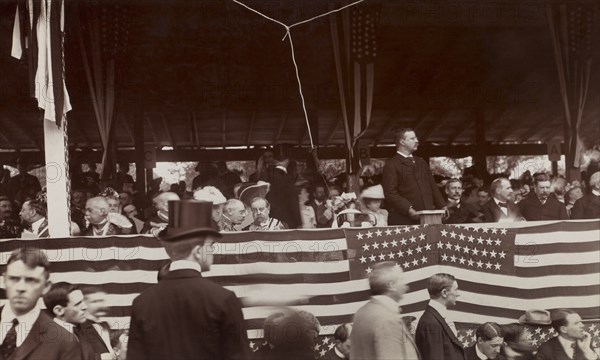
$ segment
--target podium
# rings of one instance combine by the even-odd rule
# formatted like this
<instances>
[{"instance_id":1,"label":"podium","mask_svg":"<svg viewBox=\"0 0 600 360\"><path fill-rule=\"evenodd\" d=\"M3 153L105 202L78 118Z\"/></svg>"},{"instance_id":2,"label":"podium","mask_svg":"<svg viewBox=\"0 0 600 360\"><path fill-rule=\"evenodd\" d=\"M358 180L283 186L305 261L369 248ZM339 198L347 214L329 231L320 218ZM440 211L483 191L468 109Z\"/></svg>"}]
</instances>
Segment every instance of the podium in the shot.
<instances>
[{"instance_id":1,"label":"podium","mask_svg":"<svg viewBox=\"0 0 600 360\"><path fill-rule=\"evenodd\" d=\"M423 211L418 211L417 213L420 217L420 221L421 225L428 224L442 224L442 220L444 215L445 215L445 210L421 210Z\"/></svg>"}]
</instances>

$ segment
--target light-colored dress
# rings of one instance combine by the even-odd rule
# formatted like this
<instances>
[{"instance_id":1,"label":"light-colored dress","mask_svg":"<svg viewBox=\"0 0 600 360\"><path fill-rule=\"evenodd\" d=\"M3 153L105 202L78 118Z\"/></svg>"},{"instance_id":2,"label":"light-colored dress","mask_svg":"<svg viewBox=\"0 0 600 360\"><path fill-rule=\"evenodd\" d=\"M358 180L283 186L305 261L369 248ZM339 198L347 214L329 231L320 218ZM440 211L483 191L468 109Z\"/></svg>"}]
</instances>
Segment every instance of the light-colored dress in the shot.
<instances>
[{"instance_id":1,"label":"light-colored dress","mask_svg":"<svg viewBox=\"0 0 600 360\"><path fill-rule=\"evenodd\" d=\"M313 207L302 204L300 204L300 211L302 223L302 228L305 229L312 229L316 228L316 216Z\"/></svg>"},{"instance_id":2,"label":"light-colored dress","mask_svg":"<svg viewBox=\"0 0 600 360\"><path fill-rule=\"evenodd\" d=\"M377 223L373 226L381 227L388 226L388 211L384 209L380 209L376 211L373 211L369 209L365 208L362 213L374 215L377 221Z\"/></svg>"}]
</instances>

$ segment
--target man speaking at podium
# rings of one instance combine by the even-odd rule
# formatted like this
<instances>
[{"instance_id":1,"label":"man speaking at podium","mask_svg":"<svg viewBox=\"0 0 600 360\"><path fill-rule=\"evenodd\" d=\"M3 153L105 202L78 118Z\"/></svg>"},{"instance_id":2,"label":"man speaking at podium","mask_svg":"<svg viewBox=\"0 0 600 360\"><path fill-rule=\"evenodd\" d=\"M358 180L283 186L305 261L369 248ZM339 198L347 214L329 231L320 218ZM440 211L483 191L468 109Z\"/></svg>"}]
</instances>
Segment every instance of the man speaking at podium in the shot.
<instances>
[{"instance_id":1,"label":"man speaking at podium","mask_svg":"<svg viewBox=\"0 0 600 360\"><path fill-rule=\"evenodd\" d=\"M408 225L421 223L417 211L426 210L444 209L445 202L434 180L428 165L423 158L412 156L413 152L417 150L419 142L413 129L403 128L395 132L395 143L397 147L397 153L391 158L387 160L383 170L383 186L386 203L390 212L388 221L389 225Z\"/></svg>"}]
</instances>

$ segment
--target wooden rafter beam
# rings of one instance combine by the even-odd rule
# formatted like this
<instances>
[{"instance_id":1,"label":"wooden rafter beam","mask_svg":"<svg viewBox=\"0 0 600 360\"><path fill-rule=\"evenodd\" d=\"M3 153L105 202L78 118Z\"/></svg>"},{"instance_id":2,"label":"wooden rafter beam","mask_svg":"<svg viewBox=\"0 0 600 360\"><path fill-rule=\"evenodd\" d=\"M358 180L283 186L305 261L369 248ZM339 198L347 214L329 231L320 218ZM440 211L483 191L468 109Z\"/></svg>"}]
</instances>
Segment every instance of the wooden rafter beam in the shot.
<instances>
[{"instance_id":1,"label":"wooden rafter beam","mask_svg":"<svg viewBox=\"0 0 600 360\"><path fill-rule=\"evenodd\" d=\"M165 130L166 135L170 145L174 148L178 145L175 143L173 135L171 129L168 125L166 116L164 112L161 112L161 123Z\"/></svg>"},{"instance_id":2,"label":"wooden rafter beam","mask_svg":"<svg viewBox=\"0 0 600 360\"><path fill-rule=\"evenodd\" d=\"M273 144L277 144L278 143L284 128L286 121L287 123L288 114L286 113L284 114L282 114L281 121L280 119L278 130L273 140Z\"/></svg>"},{"instance_id":3,"label":"wooden rafter beam","mask_svg":"<svg viewBox=\"0 0 600 360\"><path fill-rule=\"evenodd\" d=\"M85 133L79 122L74 120L76 118L72 117L68 117L68 125L69 127L74 129L84 141L86 146L86 147L90 148L92 147L92 143L89 138Z\"/></svg>"},{"instance_id":4,"label":"wooden rafter beam","mask_svg":"<svg viewBox=\"0 0 600 360\"><path fill-rule=\"evenodd\" d=\"M19 115L15 113L11 113L8 118L11 123L18 128L21 132L25 134L28 139L35 145L35 147L41 151L44 151L44 147L36 138L33 132L30 127L28 127L23 123L22 119Z\"/></svg>"},{"instance_id":5,"label":"wooden rafter beam","mask_svg":"<svg viewBox=\"0 0 600 360\"><path fill-rule=\"evenodd\" d=\"M518 128L514 126L509 126L509 127L504 130L505 131L499 132L497 136L496 134L495 140L496 142L505 141L508 136L513 134L514 133L519 130ZM497 117L494 122L496 123L501 121L501 118ZM512 125L515 123L513 122L507 121L503 121L508 124Z\"/></svg>"},{"instance_id":6,"label":"wooden rafter beam","mask_svg":"<svg viewBox=\"0 0 600 360\"><path fill-rule=\"evenodd\" d=\"M226 148L226 144L227 122L227 114L225 110L222 115L222 146L224 150Z\"/></svg>"},{"instance_id":7,"label":"wooden rafter beam","mask_svg":"<svg viewBox=\"0 0 600 360\"><path fill-rule=\"evenodd\" d=\"M20 150L20 146L18 142L9 133L8 131L4 130L0 131L0 135L17 151L19 151ZM2 123L2 119L0 117L0 127L3 127L4 129L9 128L6 126L2 126L1 123Z\"/></svg>"},{"instance_id":8,"label":"wooden rafter beam","mask_svg":"<svg viewBox=\"0 0 600 360\"><path fill-rule=\"evenodd\" d=\"M389 133L391 129L390 128L393 123L394 123L397 113L398 112L393 112L386 121L383 126L375 136L373 139L373 144L376 145L380 143L381 141L385 136L385 135Z\"/></svg>"},{"instance_id":9,"label":"wooden rafter beam","mask_svg":"<svg viewBox=\"0 0 600 360\"><path fill-rule=\"evenodd\" d=\"M429 112L424 114L419 114L410 126L410 127L416 131L417 131L419 127L423 124L429 115Z\"/></svg>"},{"instance_id":10,"label":"wooden rafter beam","mask_svg":"<svg viewBox=\"0 0 600 360\"><path fill-rule=\"evenodd\" d=\"M470 118L465 126L461 127L454 132L448 139L447 144L449 145L453 143L456 139L466 131L472 128L475 124L472 118Z\"/></svg>"},{"instance_id":11,"label":"wooden rafter beam","mask_svg":"<svg viewBox=\"0 0 600 360\"><path fill-rule=\"evenodd\" d=\"M129 117L125 114L123 114L120 123L122 123L122 124L132 143L135 147L135 141L134 132L132 128L132 126L129 120ZM114 119L118 121L117 123L119 123L118 119Z\"/></svg>"},{"instance_id":12,"label":"wooden rafter beam","mask_svg":"<svg viewBox=\"0 0 600 360\"><path fill-rule=\"evenodd\" d=\"M324 146L328 146L333 138L337 129L342 122L343 121L341 116L338 116L336 121L335 121L334 125L329 132L326 138L326 140Z\"/></svg>"},{"instance_id":13,"label":"wooden rafter beam","mask_svg":"<svg viewBox=\"0 0 600 360\"><path fill-rule=\"evenodd\" d=\"M199 138L197 122L196 114L193 110L191 113L190 119L191 123L191 134L192 142L195 146L199 146Z\"/></svg>"},{"instance_id":14,"label":"wooden rafter beam","mask_svg":"<svg viewBox=\"0 0 600 360\"><path fill-rule=\"evenodd\" d=\"M540 133L541 131L540 127L535 124L529 128L520 138L520 142L525 142L527 141L533 136ZM551 124L547 124L544 126L551 126Z\"/></svg>"},{"instance_id":15,"label":"wooden rafter beam","mask_svg":"<svg viewBox=\"0 0 600 360\"><path fill-rule=\"evenodd\" d=\"M148 125L148 129L150 129L150 132L154 140L155 145L158 146L159 144L159 142L155 132L154 127L150 118L147 114L144 114L143 116L144 120Z\"/></svg>"},{"instance_id":16,"label":"wooden rafter beam","mask_svg":"<svg viewBox=\"0 0 600 360\"><path fill-rule=\"evenodd\" d=\"M431 126L420 136L423 140L424 141L428 141L429 137L438 130L442 127L448 118L447 116L447 112L443 112L440 116L439 120L437 121Z\"/></svg>"},{"instance_id":17,"label":"wooden rafter beam","mask_svg":"<svg viewBox=\"0 0 600 360\"><path fill-rule=\"evenodd\" d=\"M305 127L302 131L302 135L300 136L298 141L297 143L299 146L303 144L305 139L306 138L308 133L308 129Z\"/></svg>"},{"instance_id":18,"label":"wooden rafter beam","mask_svg":"<svg viewBox=\"0 0 600 360\"><path fill-rule=\"evenodd\" d=\"M247 132L246 137L246 146L248 147L250 146L252 134L253 132L256 119L256 112L252 112L250 119L250 121Z\"/></svg>"}]
</instances>

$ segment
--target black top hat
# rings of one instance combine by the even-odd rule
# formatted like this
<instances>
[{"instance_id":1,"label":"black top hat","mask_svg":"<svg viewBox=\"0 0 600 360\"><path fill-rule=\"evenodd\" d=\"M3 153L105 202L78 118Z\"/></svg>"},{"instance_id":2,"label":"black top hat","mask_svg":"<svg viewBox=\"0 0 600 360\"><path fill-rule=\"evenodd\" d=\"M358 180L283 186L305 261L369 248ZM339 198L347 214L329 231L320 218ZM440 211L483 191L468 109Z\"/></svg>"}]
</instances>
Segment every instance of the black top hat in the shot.
<instances>
[{"instance_id":1,"label":"black top hat","mask_svg":"<svg viewBox=\"0 0 600 360\"><path fill-rule=\"evenodd\" d=\"M163 241L170 242L186 239L198 235L209 235L221 237L219 231L212 226L212 202L193 200L175 200L168 202L169 210L169 225L159 235L159 239Z\"/></svg>"}]
</instances>

